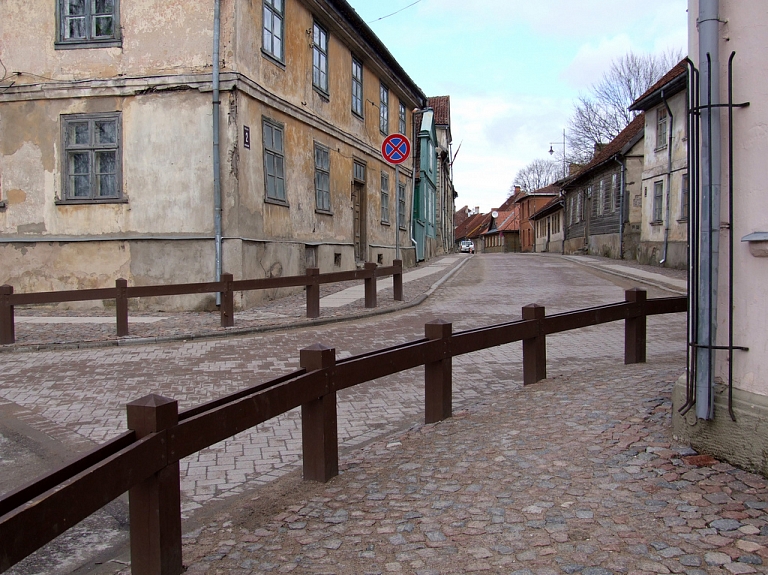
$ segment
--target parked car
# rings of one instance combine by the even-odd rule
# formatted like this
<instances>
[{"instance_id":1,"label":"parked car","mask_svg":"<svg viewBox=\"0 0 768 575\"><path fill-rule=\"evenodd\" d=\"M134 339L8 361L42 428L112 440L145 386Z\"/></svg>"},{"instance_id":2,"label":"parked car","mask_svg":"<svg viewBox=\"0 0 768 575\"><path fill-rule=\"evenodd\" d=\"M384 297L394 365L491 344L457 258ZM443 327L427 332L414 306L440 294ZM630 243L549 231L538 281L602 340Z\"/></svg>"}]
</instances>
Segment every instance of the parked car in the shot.
<instances>
[{"instance_id":1,"label":"parked car","mask_svg":"<svg viewBox=\"0 0 768 575\"><path fill-rule=\"evenodd\" d=\"M462 240L460 243L460 252L465 253L474 253L474 243L470 240Z\"/></svg>"}]
</instances>

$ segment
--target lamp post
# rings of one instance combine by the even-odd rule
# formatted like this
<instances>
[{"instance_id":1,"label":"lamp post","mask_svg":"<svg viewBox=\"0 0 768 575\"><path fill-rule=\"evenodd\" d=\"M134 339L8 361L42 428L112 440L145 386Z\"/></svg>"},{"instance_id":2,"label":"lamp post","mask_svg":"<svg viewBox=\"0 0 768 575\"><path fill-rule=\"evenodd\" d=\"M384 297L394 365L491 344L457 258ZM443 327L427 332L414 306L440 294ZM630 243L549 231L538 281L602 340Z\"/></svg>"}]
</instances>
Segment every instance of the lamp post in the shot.
<instances>
[{"instance_id":1,"label":"lamp post","mask_svg":"<svg viewBox=\"0 0 768 575\"><path fill-rule=\"evenodd\" d=\"M555 145L562 145L563 149L563 178L567 177L566 162L566 133L564 128L563 131L563 138L562 142L550 142L550 148L549 153L551 156L555 153L552 146Z\"/></svg>"}]
</instances>

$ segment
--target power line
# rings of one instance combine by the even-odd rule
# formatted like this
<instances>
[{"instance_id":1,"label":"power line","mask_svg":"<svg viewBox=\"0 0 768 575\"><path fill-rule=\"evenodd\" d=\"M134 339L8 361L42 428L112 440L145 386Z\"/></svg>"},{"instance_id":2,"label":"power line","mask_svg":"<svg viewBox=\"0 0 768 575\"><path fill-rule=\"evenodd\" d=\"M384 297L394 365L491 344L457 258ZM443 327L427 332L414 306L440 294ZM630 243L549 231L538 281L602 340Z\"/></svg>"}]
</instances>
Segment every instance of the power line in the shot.
<instances>
[{"instance_id":1,"label":"power line","mask_svg":"<svg viewBox=\"0 0 768 575\"><path fill-rule=\"evenodd\" d=\"M392 13L374 20L367 22L368 24L380 21L381 20L388 18L397 14L421 2L423 0L416 0L416 1Z\"/></svg>"}]
</instances>

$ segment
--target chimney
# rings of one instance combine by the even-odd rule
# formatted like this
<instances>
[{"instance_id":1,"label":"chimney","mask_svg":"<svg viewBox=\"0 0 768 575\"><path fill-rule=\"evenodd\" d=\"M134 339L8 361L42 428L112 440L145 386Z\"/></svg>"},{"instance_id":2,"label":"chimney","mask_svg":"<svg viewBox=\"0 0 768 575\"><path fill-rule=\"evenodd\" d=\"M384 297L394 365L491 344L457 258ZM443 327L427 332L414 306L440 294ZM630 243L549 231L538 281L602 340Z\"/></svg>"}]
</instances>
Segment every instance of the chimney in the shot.
<instances>
[{"instance_id":1,"label":"chimney","mask_svg":"<svg viewBox=\"0 0 768 575\"><path fill-rule=\"evenodd\" d=\"M475 209L475 214L479 214L480 212L479 206L476 206Z\"/></svg>"},{"instance_id":2,"label":"chimney","mask_svg":"<svg viewBox=\"0 0 768 575\"><path fill-rule=\"evenodd\" d=\"M515 185L514 188L514 192L515 194L519 194L521 191L521 186L517 185Z\"/></svg>"}]
</instances>

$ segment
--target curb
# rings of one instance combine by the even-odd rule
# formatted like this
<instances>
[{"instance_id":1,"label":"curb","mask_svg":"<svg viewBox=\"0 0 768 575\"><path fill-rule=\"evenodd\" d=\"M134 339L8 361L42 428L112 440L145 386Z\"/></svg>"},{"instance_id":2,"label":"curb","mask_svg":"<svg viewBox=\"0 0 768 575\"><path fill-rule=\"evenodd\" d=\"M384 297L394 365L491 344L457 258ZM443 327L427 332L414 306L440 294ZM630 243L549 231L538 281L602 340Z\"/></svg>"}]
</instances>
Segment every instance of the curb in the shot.
<instances>
[{"instance_id":1,"label":"curb","mask_svg":"<svg viewBox=\"0 0 768 575\"><path fill-rule=\"evenodd\" d=\"M20 345L0 346L0 353L26 353L44 351L61 351L141 345L220 339L284 330L297 329L324 325L360 319L397 312L415 307L421 304L460 269L471 258L467 258L462 261L436 282L425 292L410 302L405 302L400 305L396 304L388 307L353 313L349 315L292 322L283 325L263 326L248 328L233 328L220 332L195 333L156 337L140 338L141 337L100 341Z\"/></svg>"},{"instance_id":2,"label":"curb","mask_svg":"<svg viewBox=\"0 0 768 575\"><path fill-rule=\"evenodd\" d=\"M587 262L569 258L562 256L558 256L566 261L572 262L582 266L597 270L603 273L628 280L636 281L643 284L679 294L684 295L689 292L673 285L658 281L651 280L629 273L623 274L613 270L605 269L599 265L597 265Z\"/></svg>"}]
</instances>

